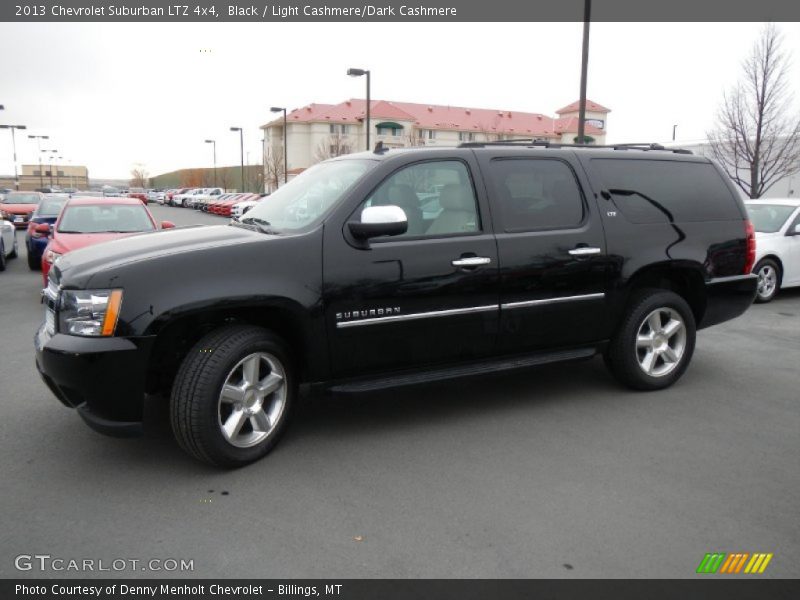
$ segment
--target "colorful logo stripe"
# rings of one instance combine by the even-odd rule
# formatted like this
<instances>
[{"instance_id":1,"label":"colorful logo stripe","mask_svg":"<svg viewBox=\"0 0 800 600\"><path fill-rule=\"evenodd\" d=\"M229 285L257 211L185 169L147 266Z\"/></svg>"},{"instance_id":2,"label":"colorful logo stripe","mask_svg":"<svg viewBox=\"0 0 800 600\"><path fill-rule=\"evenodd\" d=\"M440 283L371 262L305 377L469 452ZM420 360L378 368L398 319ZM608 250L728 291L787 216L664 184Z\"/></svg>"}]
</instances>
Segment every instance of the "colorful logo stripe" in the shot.
<instances>
[{"instance_id":1,"label":"colorful logo stripe","mask_svg":"<svg viewBox=\"0 0 800 600\"><path fill-rule=\"evenodd\" d=\"M752 554L746 553L706 553L696 571L698 574L713 574L717 573L726 574L737 574L741 573L750 574L762 574L773 557L773 553L756 553Z\"/></svg>"}]
</instances>

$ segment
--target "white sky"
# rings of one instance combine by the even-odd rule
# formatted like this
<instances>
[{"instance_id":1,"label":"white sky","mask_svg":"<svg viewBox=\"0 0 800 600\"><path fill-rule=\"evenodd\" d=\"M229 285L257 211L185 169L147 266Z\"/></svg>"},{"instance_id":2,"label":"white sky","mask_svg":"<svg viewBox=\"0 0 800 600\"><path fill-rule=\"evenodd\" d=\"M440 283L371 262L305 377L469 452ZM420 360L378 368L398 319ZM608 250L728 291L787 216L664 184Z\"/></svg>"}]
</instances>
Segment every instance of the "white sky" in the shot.
<instances>
[{"instance_id":1,"label":"white sky","mask_svg":"<svg viewBox=\"0 0 800 600\"><path fill-rule=\"evenodd\" d=\"M211 146L203 143L205 138L216 138L218 165L239 164L239 138L228 127L245 127L245 151L251 164L261 161L259 125L272 119L269 106L299 107L311 102L336 103L351 97L363 97L365 80L345 76L348 66L372 69L372 98L549 113L578 99L582 23L450 24L369 23L67 24L1 24L0 32L0 105L0 123L28 125L16 138L19 163L37 163L38 147L26 134L50 134L49 146L74 163L88 166L91 178L128 178L134 163L143 163L152 175L184 167L211 166ZM610 108L608 142L670 141L673 124L678 124L678 141L699 140L711 126L723 90L738 79L740 64L763 25L756 23L592 23L587 97ZM800 23L782 23L785 49L793 55L793 91L800 94ZM0 174L13 173L10 131L0 129Z\"/></svg>"}]
</instances>

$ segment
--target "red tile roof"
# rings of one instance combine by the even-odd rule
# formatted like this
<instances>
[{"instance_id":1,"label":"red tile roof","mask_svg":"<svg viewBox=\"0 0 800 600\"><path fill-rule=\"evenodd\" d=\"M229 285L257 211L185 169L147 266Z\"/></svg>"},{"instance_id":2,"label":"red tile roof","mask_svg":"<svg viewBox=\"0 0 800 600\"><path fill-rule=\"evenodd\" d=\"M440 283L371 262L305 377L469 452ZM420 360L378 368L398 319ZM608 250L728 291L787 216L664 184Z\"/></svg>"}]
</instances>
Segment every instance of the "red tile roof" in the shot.
<instances>
[{"instance_id":1,"label":"red tile roof","mask_svg":"<svg viewBox=\"0 0 800 600\"><path fill-rule=\"evenodd\" d=\"M412 123L418 129L442 129L539 137L558 137L563 132L577 132L577 118L554 118L542 114L492 109L482 109L377 100L371 102L370 118L374 122L382 119ZM287 118L291 122L361 123L365 117L366 102L362 99L351 99L339 104L313 104L291 111ZM603 131L588 125L586 129L587 134L602 135ZM264 126L280 125L283 120L279 118Z\"/></svg>"},{"instance_id":2,"label":"red tile roof","mask_svg":"<svg viewBox=\"0 0 800 600\"><path fill-rule=\"evenodd\" d=\"M586 110L596 112L603 112L607 113L612 111L591 100L587 99L586 104ZM561 114L573 112L577 112L579 110L579 106L580 102L578 100L556 111L556 114Z\"/></svg>"}]
</instances>

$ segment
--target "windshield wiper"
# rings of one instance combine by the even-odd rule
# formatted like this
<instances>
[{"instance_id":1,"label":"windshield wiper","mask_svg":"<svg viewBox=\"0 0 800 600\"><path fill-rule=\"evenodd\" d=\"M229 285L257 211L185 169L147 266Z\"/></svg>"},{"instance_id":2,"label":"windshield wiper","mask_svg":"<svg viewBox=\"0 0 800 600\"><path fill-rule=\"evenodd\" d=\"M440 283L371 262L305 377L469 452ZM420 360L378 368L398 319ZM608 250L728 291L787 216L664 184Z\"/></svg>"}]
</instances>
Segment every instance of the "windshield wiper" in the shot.
<instances>
[{"instance_id":1,"label":"windshield wiper","mask_svg":"<svg viewBox=\"0 0 800 600\"><path fill-rule=\"evenodd\" d=\"M276 234L277 232L271 228L271 223L263 219L256 217L246 217L239 220L242 224L254 226L259 231L263 233L270 234Z\"/></svg>"}]
</instances>

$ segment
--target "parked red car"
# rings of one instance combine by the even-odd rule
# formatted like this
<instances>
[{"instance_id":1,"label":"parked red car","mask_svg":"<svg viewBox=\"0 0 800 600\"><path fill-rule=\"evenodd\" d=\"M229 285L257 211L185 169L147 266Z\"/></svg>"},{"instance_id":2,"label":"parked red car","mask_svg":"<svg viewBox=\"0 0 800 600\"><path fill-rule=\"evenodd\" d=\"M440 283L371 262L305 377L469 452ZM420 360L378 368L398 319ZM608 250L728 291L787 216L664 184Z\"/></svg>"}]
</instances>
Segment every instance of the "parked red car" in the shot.
<instances>
[{"instance_id":1,"label":"parked red car","mask_svg":"<svg viewBox=\"0 0 800 600\"><path fill-rule=\"evenodd\" d=\"M0 203L0 217L13 223L17 229L27 228L31 213L35 210L43 198L42 194L38 192L12 192L5 195Z\"/></svg>"},{"instance_id":2,"label":"parked red car","mask_svg":"<svg viewBox=\"0 0 800 600\"><path fill-rule=\"evenodd\" d=\"M86 197L70 199L64 206L54 226L51 238L42 256L42 271L45 287L50 268L57 258L69 252L83 247L140 233L171 228L175 225L167 220L157 224L147 207L138 198L98 198Z\"/></svg>"},{"instance_id":3,"label":"parked red car","mask_svg":"<svg viewBox=\"0 0 800 600\"><path fill-rule=\"evenodd\" d=\"M146 192L129 192L126 197L132 198L136 198L140 200L146 205L148 204L148 196Z\"/></svg>"},{"instance_id":4,"label":"parked red car","mask_svg":"<svg viewBox=\"0 0 800 600\"><path fill-rule=\"evenodd\" d=\"M232 208L234 204L244 201L258 198L259 195L254 193L242 193L233 198L213 204L210 210L213 214L230 217Z\"/></svg>"}]
</instances>

